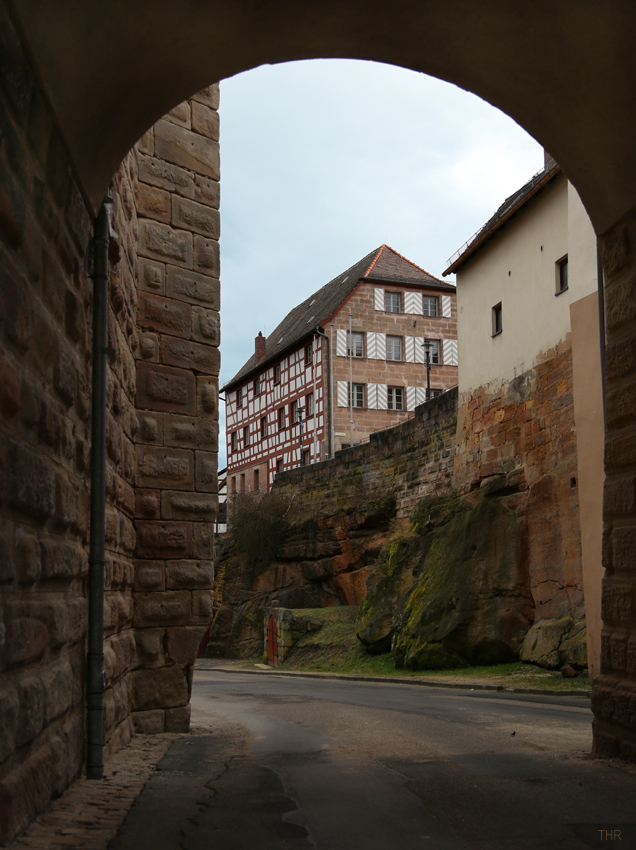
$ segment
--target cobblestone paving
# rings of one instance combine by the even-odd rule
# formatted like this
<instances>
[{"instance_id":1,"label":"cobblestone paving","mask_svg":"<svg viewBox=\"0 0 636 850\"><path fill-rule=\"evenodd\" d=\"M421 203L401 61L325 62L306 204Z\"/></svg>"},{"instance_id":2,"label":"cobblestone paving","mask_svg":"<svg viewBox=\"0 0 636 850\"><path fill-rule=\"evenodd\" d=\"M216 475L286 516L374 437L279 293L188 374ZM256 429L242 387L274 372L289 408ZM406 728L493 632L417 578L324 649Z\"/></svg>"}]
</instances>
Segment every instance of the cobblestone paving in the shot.
<instances>
[{"instance_id":1,"label":"cobblestone paving","mask_svg":"<svg viewBox=\"0 0 636 850\"><path fill-rule=\"evenodd\" d=\"M88 780L84 778L77 779L25 833L8 846L9 850L20 850L25 847L31 850L59 850L73 848L84 850L106 850L109 842L114 837L132 805L170 745L180 735L165 734L161 735L137 735L128 746L121 749L105 764L103 781Z\"/></svg>"}]
</instances>

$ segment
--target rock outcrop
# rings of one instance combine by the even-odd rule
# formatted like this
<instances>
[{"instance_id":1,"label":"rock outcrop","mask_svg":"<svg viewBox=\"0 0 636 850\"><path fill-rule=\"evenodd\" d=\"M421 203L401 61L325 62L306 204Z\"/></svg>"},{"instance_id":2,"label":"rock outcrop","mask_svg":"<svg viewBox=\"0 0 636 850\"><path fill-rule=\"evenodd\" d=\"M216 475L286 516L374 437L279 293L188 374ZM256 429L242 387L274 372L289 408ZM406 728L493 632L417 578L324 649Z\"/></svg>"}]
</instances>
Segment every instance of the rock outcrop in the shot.
<instances>
[{"instance_id":1,"label":"rock outcrop","mask_svg":"<svg viewBox=\"0 0 636 850\"><path fill-rule=\"evenodd\" d=\"M310 517L303 513L302 499L287 502L272 495L256 503L247 502L234 517L234 530L222 548L216 562L215 598L218 609L211 632L207 653L211 657L251 657L259 655L263 648L263 619L265 610L275 602L283 608L298 609L358 605L379 579L375 566L378 556L388 539L395 512L395 500L391 497L359 502L356 506L330 515ZM242 518L239 514L242 508L248 511ZM260 522L259 530L254 534L255 525Z\"/></svg>"},{"instance_id":2,"label":"rock outcrop","mask_svg":"<svg viewBox=\"0 0 636 850\"><path fill-rule=\"evenodd\" d=\"M397 666L412 669L437 669L509 662L517 658L553 668L564 665L585 666L585 626L580 609L569 604L568 587L559 589L555 579L551 604L567 614L560 619L535 621L537 610L532 569L534 557L527 539L526 494L518 489L522 482L516 473L491 481L478 492L456 498L423 500L412 513L409 532L394 537L378 558L383 577L358 608L357 635L370 653L393 652Z\"/></svg>"}]
</instances>

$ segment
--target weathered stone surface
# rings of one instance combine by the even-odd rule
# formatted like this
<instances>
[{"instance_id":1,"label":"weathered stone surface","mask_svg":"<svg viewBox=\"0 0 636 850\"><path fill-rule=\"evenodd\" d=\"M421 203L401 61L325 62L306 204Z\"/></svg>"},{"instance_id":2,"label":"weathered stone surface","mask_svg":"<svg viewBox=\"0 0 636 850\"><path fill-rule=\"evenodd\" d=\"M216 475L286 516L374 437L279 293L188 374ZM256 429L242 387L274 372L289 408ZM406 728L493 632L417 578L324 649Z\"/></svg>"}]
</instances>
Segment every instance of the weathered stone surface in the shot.
<instances>
[{"instance_id":1,"label":"weathered stone surface","mask_svg":"<svg viewBox=\"0 0 636 850\"><path fill-rule=\"evenodd\" d=\"M161 515L163 519L190 519L196 521L202 521L213 522L217 515L218 501L216 495L211 495L207 493L187 492L163 490L161 496L162 500Z\"/></svg>"},{"instance_id":2,"label":"weathered stone surface","mask_svg":"<svg viewBox=\"0 0 636 850\"><path fill-rule=\"evenodd\" d=\"M179 448L147 446L142 445L136 447L137 467L137 481L140 486L149 488L192 489L194 480L193 460L193 453Z\"/></svg>"},{"instance_id":3,"label":"weathered stone surface","mask_svg":"<svg viewBox=\"0 0 636 850\"><path fill-rule=\"evenodd\" d=\"M518 655L520 640L532 621L532 601L527 581L518 570L521 527L518 518L497 499L479 503L464 513L468 505L450 506L450 520L422 537L422 549L414 561L408 557L401 568L417 563L418 575L396 626L393 647L396 665L414 669L423 669L497 663L513 659Z\"/></svg>"},{"instance_id":4,"label":"weathered stone surface","mask_svg":"<svg viewBox=\"0 0 636 850\"><path fill-rule=\"evenodd\" d=\"M52 755L49 747L42 747L0 782L0 843L5 844L28 825L48 804L51 793Z\"/></svg>"},{"instance_id":5,"label":"weathered stone surface","mask_svg":"<svg viewBox=\"0 0 636 850\"><path fill-rule=\"evenodd\" d=\"M210 207L182 197L175 196L172 205L172 223L174 227L180 228L218 240L220 233L220 215L218 211Z\"/></svg>"},{"instance_id":6,"label":"weathered stone surface","mask_svg":"<svg viewBox=\"0 0 636 850\"><path fill-rule=\"evenodd\" d=\"M144 519L161 519L161 491L157 489L146 489L138 488L135 492L135 516Z\"/></svg>"},{"instance_id":7,"label":"weathered stone surface","mask_svg":"<svg viewBox=\"0 0 636 850\"><path fill-rule=\"evenodd\" d=\"M16 743L19 747L33 740L43 728L45 711L45 694L42 680L36 676L26 676L19 679L18 690L20 705L26 709L20 712L16 738Z\"/></svg>"},{"instance_id":8,"label":"weathered stone surface","mask_svg":"<svg viewBox=\"0 0 636 850\"><path fill-rule=\"evenodd\" d=\"M543 667L555 669L559 666L559 660L558 649L563 639L573 626L573 621L569 616L558 619L543 619L529 630L524 640L520 656L521 660L537 664Z\"/></svg>"},{"instance_id":9,"label":"weathered stone surface","mask_svg":"<svg viewBox=\"0 0 636 850\"><path fill-rule=\"evenodd\" d=\"M185 369L178 369L151 363L137 362L137 399L139 407L167 412L194 415L196 410L195 390L196 386L195 375Z\"/></svg>"},{"instance_id":10,"label":"weathered stone surface","mask_svg":"<svg viewBox=\"0 0 636 850\"><path fill-rule=\"evenodd\" d=\"M5 621L6 633L5 654L7 665L26 664L40 659L44 654L48 641L48 632L45 623L33 616L29 616L23 606L17 605L7 605L5 609Z\"/></svg>"},{"instance_id":11,"label":"weathered stone surface","mask_svg":"<svg viewBox=\"0 0 636 850\"><path fill-rule=\"evenodd\" d=\"M197 376L197 414L200 416L208 416L215 420L218 412L218 380L216 377L202 376Z\"/></svg>"},{"instance_id":12,"label":"weathered stone surface","mask_svg":"<svg viewBox=\"0 0 636 850\"><path fill-rule=\"evenodd\" d=\"M194 184L194 199L199 202L217 209L219 208L220 200L220 182L200 175L195 175Z\"/></svg>"},{"instance_id":13,"label":"weathered stone surface","mask_svg":"<svg viewBox=\"0 0 636 850\"><path fill-rule=\"evenodd\" d=\"M88 558L86 552L82 549L64 542L55 540L42 540L41 545L41 558L42 574L43 578L69 581L75 578L80 578L88 573Z\"/></svg>"},{"instance_id":14,"label":"weathered stone surface","mask_svg":"<svg viewBox=\"0 0 636 850\"><path fill-rule=\"evenodd\" d=\"M15 748L16 736L18 725L20 704L17 690L12 683L6 682L0 689L0 764L5 761Z\"/></svg>"},{"instance_id":15,"label":"weathered stone surface","mask_svg":"<svg viewBox=\"0 0 636 850\"><path fill-rule=\"evenodd\" d=\"M143 627L164 626L188 623L191 609L191 597L187 591L167 591L163 592L137 593L133 623L135 628Z\"/></svg>"},{"instance_id":16,"label":"weathered stone surface","mask_svg":"<svg viewBox=\"0 0 636 850\"><path fill-rule=\"evenodd\" d=\"M212 109L218 110L219 106L220 89L218 83L214 83L192 96L191 100L205 105Z\"/></svg>"},{"instance_id":17,"label":"weathered stone surface","mask_svg":"<svg viewBox=\"0 0 636 850\"><path fill-rule=\"evenodd\" d=\"M217 275L213 277L173 266L169 264L166 268L166 296L205 306L218 311L220 307L220 284Z\"/></svg>"},{"instance_id":18,"label":"weathered stone surface","mask_svg":"<svg viewBox=\"0 0 636 850\"><path fill-rule=\"evenodd\" d=\"M212 593L200 590L195 590L192 594L192 623L204 624L210 624L212 620Z\"/></svg>"},{"instance_id":19,"label":"weathered stone surface","mask_svg":"<svg viewBox=\"0 0 636 850\"><path fill-rule=\"evenodd\" d=\"M214 239L206 238L202 236L194 236L194 245L193 266L195 271L215 277L220 276L220 252L218 240Z\"/></svg>"},{"instance_id":20,"label":"weathered stone surface","mask_svg":"<svg viewBox=\"0 0 636 850\"><path fill-rule=\"evenodd\" d=\"M51 516L55 506L55 474L49 462L44 458L16 443L10 443L8 455L8 473L7 480L8 500L10 505L23 513L36 519L43 520Z\"/></svg>"},{"instance_id":21,"label":"weathered stone surface","mask_svg":"<svg viewBox=\"0 0 636 850\"><path fill-rule=\"evenodd\" d=\"M161 349L162 355L162 361L169 366L192 370L208 375L218 375L220 364L220 354L217 348L188 340L167 336L163 336Z\"/></svg>"},{"instance_id":22,"label":"weathered stone surface","mask_svg":"<svg viewBox=\"0 0 636 850\"><path fill-rule=\"evenodd\" d=\"M188 687L186 669L181 667L171 667L153 670L139 670L131 673L131 694L133 711L143 711L158 708L168 708L185 705L188 701Z\"/></svg>"},{"instance_id":23,"label":"weathered stone surface","mask_svg":"<svg viewBox=\"0 0 636 850\"><path fill-rule=\"evenodd\" d=\"M166 567L166 585L169 590L178 589L194 589L198 588L211 589L214 576L214 569L211 561L185 560L187 561L170 561Z\"/></svg>"},{"instance_id":24,"label":"weathered stone surface","mask_svg":"<svg viewBox=\"0 0 636 850\"><path fill-rule=\"evenodd\" d=\"M137 533L137 542L136 553L138 558L158 559L187 558L192 557L194 550L192 524L187 522L163 521L137 521L136 525Z\"/></svg>"},{"instance_id":25,"label":"weathered stone surface","mask_svg":"<svg viewBox=\"0 0 636 850\"><path fill-rule=\"evenodd\" d=\"M20 381L19 374L6 357L0 355L0 408L6 417L11 418L19 411L21 404Z\"/></svg>"},{"instance_id":26,"label":"weathered stone surface","mask_svg":"<svg viewBox=\"0 0 636 850\"><path fill-rule=\"evenodd\" d=\"M47 667L41 675L42 684L47 696L44 714L44 721L46 725L67 713L73 703L74 687L74 678L72 668L69 659L63 659Z\"/></svg>"},{"instance_id":27,"label":"weathered stone surface","mask_svg":"<svg viewBox=\"0 0 636 850\"><path fill-rule=\"evenodd\" d=\"M196 490L204 492L218 493L218 476L217 472L218 466L218 455L213 452L195 451L195 470Z\"/></svg>"},{"instance_id":28,"label":"weathered stone surface","mask_svg":"<svg viewBox=\"0 0 636 850\"><path fill-rule=\"evenodd\" d=\"M165 562L157 560L135 560L135 589L143 591L161 591L166 588L165 577Z\"/></svg>"},{"instance_id":29,"label":"weathered stone surface","mask_svg":"<svg viewBox=\"0 0 636 850\"><path fill-rule=\"evenodd\" d=\"M192 335L195 340L209 345L220 346L220 316L218 312L199 307L193 307L193 322Z\"/></svg>"},{"instance_id":30,"label":"weathered stone surface","mask_svg":"<svg viewBox=\"0 0 636 850\"><path fill-rule=\"evenodd\" d=\"M141 220L139 224L139 252L141 256L186 267L192 269L193 259L193 242L191 233L183 231L177 231L165 224L148 220Z\"/></svg>"},{"instance_id":31,"label":"weathered stone surface","mask_svg":"<svg viewBox=\"0 0 636 850\"><path fill-rule=\"evenodd\" d=\"M136 734L152 734L150 735L160 734L166 731L165 726L165 712L162 708L145 711L138 711L133 713L133 722Z\"/></svg>"},{"instance_id":32,"label":"weathered stone surface","mask_svg":"<svg viewBox=\"0 0 636 850\"><path fill-rule=\"evenodd\" d=\"M159 188L140 182L137 189L136 196L138 215L165 223L169 223L171 214L171 197L169 193Z\"/></svg>"},{"instance_id":33,"label":"weathered stone surface","mask_svg":"<svg viewBox=\"0 0 636 850\"><path fill-rule=\"evenodd\" d=\"M192 130L216 141L219 141L219 116L217 111L213 110L201 103L193 100L191 117L192 123Z\"/></svg>"},{"instance_id":34,"label":"weathered stone surface","mask_svg":"<svg viewBox=\"0 0 636 850\"><path fill-rule=\"evenodd\" d=\"M144 412L137 413L139 426L137 440L138 443L142 443L158 445L163 445L163 419L161 415L156 413Z\"/></svg>"},{"instance_id":35,"label":"weathered stone surface","mask_svg":"<svg viewBox=\"0 0 636 850\"><path fill-rule=\"evenodd\" d=\"M167 709L165 722L166 724L166 732L177 733L185 733L189 732L190 727L191 705L186 705Z\"/></svg>"},{"instance_id":36,"label":"weathered stone surface","mask_svg":"<svg viewBox=\"0 0 636 850\"><path fill-rule=\"evenodd\" d=\"M155 154L166 161L212 178L219 180L219 148L218 143L163 120L155 124Z\"/></svg>"},{"instance_id":37,"label":"weathered stone surface","mask_svg":"<svg viewBox=\"0 0 636 850\"><path fill-rule=\"evenodd\" d=\"M140 628L134 630L135 644L135 655L133 663L133 669L143 668L145 669L164 666L165 662L164 641L164 637L165 633L163 629L155 628Z\"/></svg>"},{"instance_id":38,"label":"weathered stone surface","mask_svg":"<svg viewBox=\"0 0 636 850\"><path fill-rule=\"evenodd\" d=\"M141 290L163 295L165 290L165 267L163 263L141 258L138 262L138 288Z\"/></svg>"},{"instance_id":39,"label":"weathered stone surface","mask_svg":"<svg viewBox=\"0 0 636 850\"><path fill-rule=\"evenodd\" d=\"M196 653L204 633L204 629L200 626L175 628L169 630L166 634L166 655L168 663L184 666L193 664L196 656Z\"/></svg>"},{"instance_id":40,"label":"weathered stone surface","mask_svg":"<svg viewBox=\"0 0 636 850\"><path fill-rule=\"evenodd\" d=\"M138 301L138 315L137 320L140 327L159 332L189 339L192 329L192 309L189 304L162 296L141 292Z\"/></svg>"},{"instance_id":41,"label":"weathered stone surface","mask_svg":"<svg viewBox=\"0 0 636 850\"><path fill-rule=\"evenodd\" d=\"M203 449L216 452L218 448L218 422L209 419L198 417L189 417L173 415L166 415L164 419L165 441L168 445L196 449ZM215 390L216 384L212 384Z\"/></svg>"}]
</instances>

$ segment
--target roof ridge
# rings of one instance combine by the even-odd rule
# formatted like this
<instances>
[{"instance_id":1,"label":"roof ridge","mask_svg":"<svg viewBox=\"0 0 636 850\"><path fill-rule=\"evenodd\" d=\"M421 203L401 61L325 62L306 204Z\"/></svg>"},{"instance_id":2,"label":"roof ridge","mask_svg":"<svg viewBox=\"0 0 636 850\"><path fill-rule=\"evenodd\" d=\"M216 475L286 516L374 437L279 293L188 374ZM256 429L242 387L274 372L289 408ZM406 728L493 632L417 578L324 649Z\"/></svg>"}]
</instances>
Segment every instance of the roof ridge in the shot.
<instances>
[{"instance_id":1,"label":"roof ridge","mask_svg":"<svg viewBox=\"0 0 636 850\"><path fill-rule=\"evenodd\" d=\"M411 265L423 272L428 276L445 284L445 282L433 275L425 269L407 258L402 254L390 246L386 245L382 245L383 248L387 248L406 262Z\"/></svg>"},{"instance_id":2,"label":"roof ridge","mask_svg":"<svg viewBox=\"0 0 636 850\"><path fill-rule=\"evenodd\" d=\"M362 276L367 277L373 268L376 264L384 249L388 247L386 244L382 244L377 250L376 248L375 256L373 260L370 265Z\"/></svg>"}]
</instances>

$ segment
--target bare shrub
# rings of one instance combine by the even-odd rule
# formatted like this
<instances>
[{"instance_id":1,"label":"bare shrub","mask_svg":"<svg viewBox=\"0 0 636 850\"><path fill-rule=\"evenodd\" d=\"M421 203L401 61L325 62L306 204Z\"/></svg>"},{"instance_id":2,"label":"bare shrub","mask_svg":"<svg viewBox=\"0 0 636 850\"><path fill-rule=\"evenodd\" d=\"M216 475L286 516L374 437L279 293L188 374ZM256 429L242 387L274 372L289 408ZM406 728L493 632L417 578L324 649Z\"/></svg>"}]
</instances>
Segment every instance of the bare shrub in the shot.
<instances>
[{"instance_id":1,"label":"bare shrub","mask_svg":"<svg viewBox=\"0 0 636 850\"><path fill-rule=\"evenodd\" d=\"M228 531L232 541L237 550L247 556L251 562L260 563L270 560L274 557L279 540L289 525L288 517L292 506L292 497L273 493L255 495L249 494L236 494L233 499L231 510L228 520Z\"/></svg>"}]
</instances>

